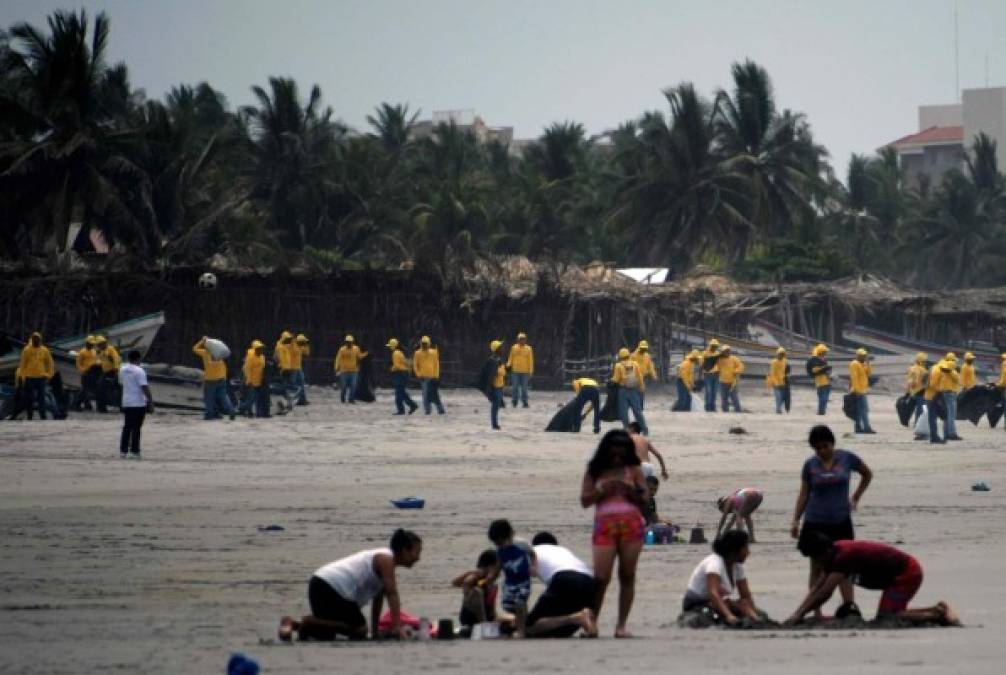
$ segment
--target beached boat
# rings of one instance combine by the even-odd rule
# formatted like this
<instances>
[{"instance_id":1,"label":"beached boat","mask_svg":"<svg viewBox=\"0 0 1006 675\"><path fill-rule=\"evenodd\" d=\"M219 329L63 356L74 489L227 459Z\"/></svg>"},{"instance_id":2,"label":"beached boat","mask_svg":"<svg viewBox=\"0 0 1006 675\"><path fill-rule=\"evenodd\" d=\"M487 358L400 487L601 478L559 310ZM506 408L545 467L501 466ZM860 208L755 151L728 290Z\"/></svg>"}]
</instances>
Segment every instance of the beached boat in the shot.
<instances>
[{"instance_id":1,"label":"beached boat","mask_svg":"<svg viewBox=\"0 0 1006 675\"><path fill-rule=\"evenodd\" d=\"M157 312L113 325L92 330L91 335L104 335L123 357L130 350L138 350L145 356L161 327L165 322L164 312ZM70 337L57 339L46 343L50 350L66 352L79 350L83 346L87 335L82 334ZM18 366L21 350L13 350L0 358L0 378L11 377ZM71 382L79 387L79 377L75 376Z\"/></svg>"}]
</instances>

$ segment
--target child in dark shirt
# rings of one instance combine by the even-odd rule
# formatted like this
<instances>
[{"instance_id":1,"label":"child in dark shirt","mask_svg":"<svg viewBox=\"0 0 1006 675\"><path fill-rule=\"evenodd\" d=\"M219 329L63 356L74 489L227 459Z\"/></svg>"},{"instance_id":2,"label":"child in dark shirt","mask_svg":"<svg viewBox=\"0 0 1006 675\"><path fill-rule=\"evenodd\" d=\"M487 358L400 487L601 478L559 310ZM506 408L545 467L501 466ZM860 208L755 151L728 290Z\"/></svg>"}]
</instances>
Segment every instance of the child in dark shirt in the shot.
<instances>
[{"instance_id":1,"label":"child in dark shirt","mask_svg":"<svg viewBox=\"0 0 1006 675\"><path fill-rule=\"evenodd\" d=\"M498 593L497 579L500 571L496 551L488 548L479 555L475 569L462 573L451 582L454 587L462 589L462 604L459 617L460 625L464 627L496 620L496 601Z\"/></svg>"}]
</instances>

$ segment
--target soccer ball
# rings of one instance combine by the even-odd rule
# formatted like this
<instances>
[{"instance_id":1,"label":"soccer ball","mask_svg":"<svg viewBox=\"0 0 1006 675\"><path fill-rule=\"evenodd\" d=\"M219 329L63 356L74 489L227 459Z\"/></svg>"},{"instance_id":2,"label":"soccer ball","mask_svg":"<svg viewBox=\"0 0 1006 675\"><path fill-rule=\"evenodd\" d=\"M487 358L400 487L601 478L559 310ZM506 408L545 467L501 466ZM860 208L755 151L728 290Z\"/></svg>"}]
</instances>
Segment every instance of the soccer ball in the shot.
<instances>
[{"instance_id":1,"label":"soccer ball","mask_svg":"<svg viewBox=\"0 0 1006 675\"><path fill-rule=\"evenodd\" d=\"M210 290L217 288L218 281L215 274L208 272L203 274L199 277L198 284L199 288Z\"/></svg>"}]
</instances>

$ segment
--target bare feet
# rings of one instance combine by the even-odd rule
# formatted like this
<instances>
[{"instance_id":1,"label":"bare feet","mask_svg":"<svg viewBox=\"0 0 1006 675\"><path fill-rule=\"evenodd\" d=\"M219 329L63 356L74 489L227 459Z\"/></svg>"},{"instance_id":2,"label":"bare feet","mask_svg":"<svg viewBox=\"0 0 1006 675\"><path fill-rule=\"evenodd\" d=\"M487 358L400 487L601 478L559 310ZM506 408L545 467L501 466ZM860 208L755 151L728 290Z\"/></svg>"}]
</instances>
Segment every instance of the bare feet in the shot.
<instances>
[{"instance_id":1,"label":"bare feet","mask_svg":"<svg viewBox=\"0 0 1006 675\"><path fill-rule=\"evenodd\" d=\"M960 626L961 624L959 617L955 611L944 601L937 602L937 607L941 612L943 616L943 621L950 626Z\"/></svg>"},{"instance_id":2,"label":"bare feet","mask_svg":"<svg viewBox=\"0 0 1006 675\"><path fill-rule=\"evenodd\" d=\"M292 616L282 616L278 630L278 639L284 642L291 642L293 637L293 633L299 629L299 623L294 620Z\"/></svg>"},{"instance_id":3,"label":"bare feet","mask_svg":"<svg viewBox=\"0 0 1006 675\"><path fill-rule=\"evenodd\" d=\"M579 613L579 619L583 634L584 637L595 638L598 636L598 632L592 609L586 608Z\"/></svg>"},{"instance_id":4,"label":"bare feet","mask_svg":"<svg viewBox=\"0 0 1006 675\"><path fill-rule=\"evenodd\" d=\"M628 639L634 637L624 626L616 628L614 635L615 639Z\"/></svg>"}]
</instances>

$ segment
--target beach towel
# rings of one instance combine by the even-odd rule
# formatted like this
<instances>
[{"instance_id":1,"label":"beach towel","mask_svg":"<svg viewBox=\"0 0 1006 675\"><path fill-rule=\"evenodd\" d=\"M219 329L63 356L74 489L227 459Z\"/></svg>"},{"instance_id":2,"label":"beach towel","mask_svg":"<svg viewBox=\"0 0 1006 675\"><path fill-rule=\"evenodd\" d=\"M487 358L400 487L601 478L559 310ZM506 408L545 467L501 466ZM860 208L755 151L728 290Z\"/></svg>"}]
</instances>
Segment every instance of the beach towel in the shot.
<instances>
[{"instance_id":1,"label":"beach towel","mask_svg":"<svg viewBox=\"0 0 1006 675\"><path fill-rule=\"evenodd\" d=\"M554 415L544 431L549 432L573 432L577 430L577 420L578 412L576 408L576 399L568 403Z\"/></svg>"},{"instance_id":2,"label":"beach towel","mask_svg":"<svg viewBox=\"0 0 1006 675\"><path fill-rule=\"evenodd\" d=\"M916 406L915 398L908 393L897 399L895 406L900 423L905 427L909 427L911 418Z\"/></svg>"},{"instance_id":3,"label":"beach towel","mask_svg":"<svg viewBox=\"0 0 1006 675\"><path fill-rule=\"evenodd\" d=\"M373 403L376 399L374 391L374 381L372 359L369 354L360 360L356 385L354 391L354 399L359 402L369 403Z\"/></svg>"},{"instance_id":4,"label":"beach towel","mask_svg":"<svg viewBox=\"0 0 1006 675\"><path fill-rule=\"evenodd\" d=\"M600 416L602 421L612 422L620 420L618 405L618 394L620 387L616 383L609 381L606 388L606 396L605 401L600 412Z\"/></svg>"}]
</instances>

